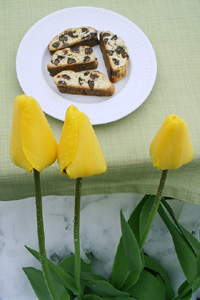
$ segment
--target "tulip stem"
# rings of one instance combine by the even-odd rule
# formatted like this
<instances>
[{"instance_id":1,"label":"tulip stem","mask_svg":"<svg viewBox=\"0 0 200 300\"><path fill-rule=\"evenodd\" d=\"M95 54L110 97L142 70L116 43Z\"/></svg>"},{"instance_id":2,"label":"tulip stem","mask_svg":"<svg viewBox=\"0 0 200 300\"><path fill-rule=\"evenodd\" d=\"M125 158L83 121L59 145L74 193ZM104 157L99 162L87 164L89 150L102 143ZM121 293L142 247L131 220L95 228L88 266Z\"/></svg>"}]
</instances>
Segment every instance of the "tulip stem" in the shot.
<instances>
[{"instance_id":1,"label":"tulip stem","mask_svg":"<svg viewBox=\"0 0 200 300\"><path fill-rule=\"evenodd\" d=\"M146 225L145 230L139 244L139 248L141 252L147 237L149 233L151 228L156 214L161 201L163 189L164 189L165 183L167 176L168 170L163 170L161 176L160 181L154 203L151 211Z\"/></svg>"},{"instance_id":2,"label":"tulip stem","mask_svg":"<svg viewBox=\"0 0 200 300\"><path fill-rule=\"evenodd\" d=\"M77 178L76 181L75 200L74 219L74 239L75 259L75 282L76 286L79 291L79 295L77 296L78 300L79 300L83 297L81 297L80 277L81 268L80 249L80 239L79 235L80 221L80 210L81 192L82 178Z\"/></svg>"},{"instance_id":3,"label":"tulip stem","mask_svg":"<svg viewBox=\"0 0 200 300\"><path fill-rule=\"evenodd\" d=\"M36 206L37 226L38 242L39 248L39 252L40 262L42 267L44 279L45 281L52 300L59 300L59 299L56 292L49 269L48 264L45 247L45 241L44 226L43 221L42 202L41 187L40 178L40 174L41 173L34 169L33 168L35 187L35 200Z\"/></svg>"}]
</instances>

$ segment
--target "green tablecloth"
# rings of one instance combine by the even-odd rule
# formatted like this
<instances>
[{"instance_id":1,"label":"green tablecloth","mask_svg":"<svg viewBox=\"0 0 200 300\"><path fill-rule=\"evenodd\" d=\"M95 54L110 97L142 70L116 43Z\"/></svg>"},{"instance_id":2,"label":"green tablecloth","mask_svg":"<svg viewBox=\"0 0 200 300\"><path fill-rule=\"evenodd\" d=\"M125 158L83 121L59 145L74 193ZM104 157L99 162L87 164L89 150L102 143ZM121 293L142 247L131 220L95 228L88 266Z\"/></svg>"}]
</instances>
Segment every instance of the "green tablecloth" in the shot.
<instances>
[{"instance_id":1,"label":"green tablecloth","mask_svg":"<svg viewBox=\"0 0 200 300\"><path fill-rule=\"evenodd\" d=\"M200 203L200 67L200 0L113 0L107 1L101 0L89 0L83 1L79 0L33 0L7 0L1 2L0 18L1 48L0 62L1 72L0 89L1 93L0 128L1 147L0 158L0 200L13 200L26 198L34 195L33 175L15 166L11 161L9 155L9 144L14 100L22 91L18 82L15 69L16 53L21 40L25 34L34 23L50 13L64 8L76 6L92 6L105 8L121 14L132 21L142 29L152 43L157 58L158 70L155 86L146 101L134 112L122 119L109 124L94 126L97 135L109 168L105 174L84 179L83 194L128 193L156 193L159 180L160 172L152 166L149 150L149 146L154 136L164 119L171 113L178 115L187 122L194 150L194 157L193 161L177 170L169 172L165 190L165 195L195 203ZM69 195L74 194L75 181L60 175L58 165L55 163L41 173L43 195ZM59 140L63 123L48 116L48 120L57 140Z\"/></svg>"}]
</instances>

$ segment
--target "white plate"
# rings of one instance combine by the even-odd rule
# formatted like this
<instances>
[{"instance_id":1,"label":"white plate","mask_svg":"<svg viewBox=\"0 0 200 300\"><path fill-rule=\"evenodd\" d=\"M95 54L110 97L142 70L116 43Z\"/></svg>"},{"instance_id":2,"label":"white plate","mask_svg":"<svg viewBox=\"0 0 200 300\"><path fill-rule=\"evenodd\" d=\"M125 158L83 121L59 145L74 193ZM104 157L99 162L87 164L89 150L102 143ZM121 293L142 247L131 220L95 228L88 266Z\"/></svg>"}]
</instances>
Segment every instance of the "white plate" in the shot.
<instances>
[{"instance_id":1,"label":"white plate","mask_svg":"<svg viewBox=\"0 0 200 300\"><path fill-rule=\"evenodd\" d=\"M157 67L156 59L154 51L150 42L144 33L132 22L126 18L114 12L105 9L92 7L74 7L57 11L45 17L33 25L23 38L18 49L16 61L16 69L19 82L24 92L28 96L32 96L38 101L44 112L53 117L63 121L65 118L67 107L73 104L81 111L87 114L93 125L107 123L115 121L129 114L139 107L146 99L151 91L155 82ZM80 27L81 26L91 26L99 31L109 30L122 38L127 45L130 58L126 77L115 84L116 91L114 95L110 97L85 96L79 95L61 94L53 82L47 70L47 64L50 60L50 55L47 49L49 42L58 34L68 28ZM94 48L99 64L97 70L102 71L106 76L107 73L99 46L95 46Z\"/></svg>"}]
</instances>

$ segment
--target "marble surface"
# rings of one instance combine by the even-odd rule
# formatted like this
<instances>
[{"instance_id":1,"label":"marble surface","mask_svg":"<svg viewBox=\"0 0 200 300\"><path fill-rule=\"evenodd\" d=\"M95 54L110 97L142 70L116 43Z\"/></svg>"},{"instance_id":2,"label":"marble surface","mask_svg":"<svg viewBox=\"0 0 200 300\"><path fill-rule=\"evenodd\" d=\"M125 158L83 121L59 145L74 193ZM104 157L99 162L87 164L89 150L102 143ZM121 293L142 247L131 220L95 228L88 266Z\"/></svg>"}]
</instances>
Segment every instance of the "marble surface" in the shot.
<instances>
[{"instance_id":1,"label":"marble surface","mask_svg":"<svg viewBox=\"0 0 200 300\"><path fill-rule=\"evenodd\" d=\"M0 202L0 300L33 300L37 299L27 278L22 269L23 267L30 266L40 268L39 264L27 251L24 246L26 245L34 249L38 250L36 230L35 202L34 198L30 198L22 200L7 202ZM113 194L111 195L102 195L86 196L82 197L81 208L81 254L83 259L85 259L85 253L92 251L95 257L95 271L109 278L116 249L121 234L120 227L120 219L119 214L121 207L127 219L138 202L142 197L142 195L125 194ZM49 196L43 198L43 206L47 254L54 263L58 263L63 257L73 252L73 221L74 197L65 197ZM152 229L149 235L144 248L147 253L159 260L166 270L170 278L172 285L175 290L184 280L184 276L179 265L172 243L171 237L159 216L156 216ZM192 232L199 240L200 221L199 217L200 213L200 206L195 205L176 200L173 200L171 203L181 224ZM200 297L199 289L194 295L192 300Z\"/></svg>"}]
</instances>

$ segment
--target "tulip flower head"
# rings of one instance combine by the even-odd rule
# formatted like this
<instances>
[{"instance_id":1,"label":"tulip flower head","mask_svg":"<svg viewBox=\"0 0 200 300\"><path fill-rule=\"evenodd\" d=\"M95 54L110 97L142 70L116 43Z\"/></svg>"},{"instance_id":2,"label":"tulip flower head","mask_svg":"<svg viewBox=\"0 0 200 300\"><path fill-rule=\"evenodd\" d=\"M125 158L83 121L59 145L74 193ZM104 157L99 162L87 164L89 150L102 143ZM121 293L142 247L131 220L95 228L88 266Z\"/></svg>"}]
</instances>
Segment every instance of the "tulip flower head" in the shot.
<instances>
[{"instance_id":1,"label":"tulip flower head","mask_svg":"<svg viewBox=\"0 0 200 300\"><path fill-rule=\"evenodd\" d=\"M24 169L29 172L35 169L40 172L45 168L53 163L56 159L57 143L49 125L45 116L40 106L37 101L33 98L25 95L17 96L14 104L13 119L10 142L10 155L14 163L18 166Z\"/></svg>"},{"instance_id":2,"label":"tulip flower head","mask_svg":"<svg viewBox=\"0 0 200 300\"><path fill-rule=\"evenodd\" d=\"M179 117L171 114L166 119L155 136L151 144L150 149L150 154L153 162L153 166L161 170L172 169L176 169L180 167L185 164L189 163L193 158L193 151L192 144L190 140L188 129L185 121Z\"/></svg>"},{"instance_id":3,"label":"tulip flower head","mask_svg":"<svg viewBox=\"0 0 200 300\"><path fill-rule=\"evenodd\" d=\"M57 153L57 158L60 169L61 174L65 175L67 174L71 178L76 179L74 178L85 177L100 174L106 171L106 163L102 151L95 133L91 123L88 117L83 113L78 110L75 106L71 105L67 110L65 120L62 131Z\"/></svg>"}]
</instances>

